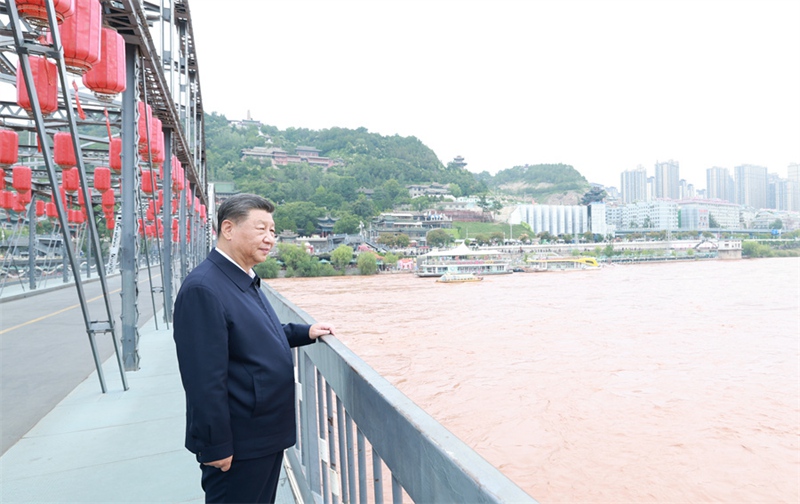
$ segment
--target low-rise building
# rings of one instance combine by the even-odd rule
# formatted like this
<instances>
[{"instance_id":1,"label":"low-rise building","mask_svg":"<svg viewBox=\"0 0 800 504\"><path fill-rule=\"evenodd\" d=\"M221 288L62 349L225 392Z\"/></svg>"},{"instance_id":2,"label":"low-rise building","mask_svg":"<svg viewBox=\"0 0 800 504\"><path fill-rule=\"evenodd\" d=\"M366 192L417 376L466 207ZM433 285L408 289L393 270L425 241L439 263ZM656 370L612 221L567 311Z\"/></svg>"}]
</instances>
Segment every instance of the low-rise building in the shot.
<instances>
[{"instance_id":1,"label":"low-rise building","mask_svg":"<svg viewBox=\"0 0 800 504\"><path fill-rule=\"evenodd\" d=\"M574 236L589 231L590 227L588 207L580 205L520 205L509 215L509 223L514 224L525 222L530 226L534 234L545 232L555 235L570 234Z\"/></svg>"},{"instance_id":2,"label":"low-rise building","mask_svg":"<svg viewBox=\"0 0 800 504\"><path fill-rule=\"evenodd\" d=\"M437 183L433 183L429 184L413 184L406 186L409 191L409 195L411 199L421 196L448 196L452 198L450 193L449 186Z\"/></svg>"},{"instance_id":3,"label":"low-rise building","mask_svg":"<svg viewBox=\"0 0 800 504\"><path fill-rule=\"evenodd\" d=\"M428 231L435 229L448 229L452 227L452 219L442 212L431 210L423 212L401 212L383 213L373 219L369 232L370 239L375 240L384 235L405 234L412 240L424 241Z\"/></svg>"},{"instance_id":4,"label":"low-rise building","mask_svg":"<svg viewBox=\"0 0 800 504\"><path fill-rule=\"evenodd\" d=\"M242 159L250 158L262 161L265 160L270 160L274 166L284 166L291 164L307 163L313 166L320 166L326 169L341 163L340 161L325 157L319 156L320 151L312 147L298 146L295 154L290 154L281 148L256 146L252 148L242 150Z\"/></svg>"}]
</instances>

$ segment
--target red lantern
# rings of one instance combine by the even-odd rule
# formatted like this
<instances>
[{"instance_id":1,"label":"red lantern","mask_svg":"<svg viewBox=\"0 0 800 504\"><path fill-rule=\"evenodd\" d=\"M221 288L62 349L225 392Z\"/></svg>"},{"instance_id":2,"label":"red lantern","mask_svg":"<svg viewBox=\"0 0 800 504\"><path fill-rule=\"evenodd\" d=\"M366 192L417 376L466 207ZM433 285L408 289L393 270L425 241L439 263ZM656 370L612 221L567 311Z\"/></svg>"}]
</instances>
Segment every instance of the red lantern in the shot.
<instances>
[{"instance_id":1,"label":"red lantern","mask_svg":"<svg viewBox=\"0 0 800 504\"><path fill-rule=\"evenodd\" d=\"M12 193L11 199L11 203L12 211L19 213L21 213L25 212L25 208L24 203L21 202L18 197L20 195L14 194Z\"/></svg>"},{"instance_id":2,"label":"red lantern","mask_svg":"<svg viewBox=\"0 0 800 504\"><path fill-rule=\"evenodd\" d=\"M2 168L0 168L0 190L4 190L6 185L5 178L5 170Z\"/></svg>"},{"instance_id":3,"label":"red lantern","mask_svg":"<svg viewBox=\"0 0 800 504\"><path fill-rule=\"evenodd\" d=\"M110 141L109 152L109 160L110 168L117 172L120 172L122 168L121 154L122 148L122 138L114 138Z\"/></svg>"},{"instance_id":4,"label":"red lantern","mask_svg":"<svg viewBox=\"0 0 800 504\"><path fill-rule=\"evenodd\" d=\"M83 81L85 86L93 91L95 95L100 101L108 103L112 102L115 96L126 89L126 74L125 43L123 37L111 28L103 27L101 33L101 60L83 75Z\"/></svg>"},{"instance_id":5,"label":"red lantern","mask_svg":"<svg viewBox=\"0 0 800 504\"><path fill-rule=\"evenodd\" d=\"M47 116L58 110L57 85L57 72L55 64L43 57L35 56L29 56L32 77L37 96L43 115ZM26 84L18 61L17 68L17 102L29 115L33 116L33 108L28 93Z\"/></svg>"},{"instance_id":6,"label":"red lantern","mask_svg":"<svg viewBox=\"0 0 800 504\"><path fill-rule=\"evenodd\" d=\"M180 203L178 199L173 199L171 205L172 209L172 213L173 215L178 213L179 209L179 203Z\"/></svg>"},{"instance_id":7,"label":"red lantern","mask_svg":"<svg viewBox=\"0 0 800 504\"><path fill-rule=\"evenodd\" d=\"M45 211L45 201L43 200L37 200L36 203L36 215L37 217L41 217L44 215Z\"/></svg>"},{"instance_id":8,"label":"red lantern","mask_svg":"<svg viewBox=\"0 0 800 504\"><path fill-rule=\"evenodd\" d=\"M152 162L155 164L160 164L165 160L164 145L164 138L161 120L154 115L151 120L150 135L151 133L151 140L149 147L146 142L142 143L140 135L139 151L143 161L149 161L152 154Z\"/></svg>"},{"instance_id":9,"label":"red lantern","mask_svg":"<svg viewBox=\"0 0 800 504\"><path fill-rule=\"evenodd\" d=\"M154 186L151 173L149 170L144 170L141 175L142 187L142 191L145 193L150 194L154 192Z\"/></svg>"},{"instance_id":10,"label":"red lantern","mask_svg":"<svg viewBox=\"0 0 800 504\"><path fill-rule=\"evenodd\" d=\"M12 168L12 186L19 192L26 192L31 190L31 168L26 166L16 166Z\"/></svg>"},{"instance_id":11,"label":"red lantern","mask_svg":"<svg viewBox=\"0 0 800 504\"><path fill-rule=\"evenodd\" d=\"M73 167L73 168L63 171L62 178L62 186L65 192L71 193L77 191L80 185L79 171L77 167Z\"/></svg>"},{"instance_id":12,"label":"red lantern","mask_svg":"<svg viewBox=\"0 0 800 504\"><path fill-rule=\"evenodd\" d=\"M77 164L71 133L66 132L57 132L54 136L54 161L60 168L65 169L76 166Z\"/></svg>"},{"instance_id":13,"label":"red lantern","mask_svg":"<svg viewBox=\"0 0 800 504\"><path fill-rule=\"evenodd\" d=\"M207 215L206 212L206 205L202 204L200 206L200 216L201 218L205 223Z\"/></svg>"},{"instance_id":14,"label":"red lantern","mask_svg":"<svg viewBox=\"0 0 800 504\"><path fill-rule=\"evenodd\" d=\"M106 225L107 229L112 230L114 229L115 225L115 216L113 212L109 212L111 213L105 213Z\"/></svg>"},{"instance_id":15,"label":"red lantern","mask_svg":"<svg viewBox=\"0 0 800 504\"><path fill-rule=\"evenodd\" d=\"M45 0L16 0L18 14L33 26L42 27L49 27L47 10ZM56 12L56 20L58 24L62 23L65 17L70 16L74 11L74 0L54 0L53 4Z\"/></svg>"},{"instance_id":16,"label":"red lantern","mask_svg":"<svg viewBox=\"0 0 800 504\"><path fill-rule=\"evenodd\" d=\"M58 216L56 204L52 202L47 202L45 205L45 212L47 217L53 219L51 218L55 218Z\"/></svg>"},{"instance_id":17,"label":"red lantern","mask_svg":"<svg viewBox=\"0 0 800 504\"><path fill-rule=\"evenodd\" d=\"M113 191L110 190L103 193L102 198L102 206L105 212L113 211L115 204L115 195Z\"/></svg>"},{"instance_id":18,"label":"red lantern","mask_svg":"<svg viewBox=\"0 0 800 504\"><path fill-rule=\"evenodd\" d=\"M26 205L27 204L31 201L32 197L32 195L31 191L23 191L25 192L20 192L17 194L17 198L18 202L22 205Z\"/></svg>"},{"instance_id":19,"label":"red lantern","mask_svg":"<svg viewBox=\"0 0 800 504\"><path fill-rule=\"evenodd\" d=\"M151 221L155 220L155 205L153 201L152 200L148 202L148 208L146 212L146 219L147 221Z\"/></svg>"},{"instance_id":20,"label":"red lantern","mask_svg":"<svg viewBox=\"0 0 800 504\"><path fill-rule=\"evenodd\" d=\"M102 8L99 0L76 0L75 11L72 15L65 18L61 28L61 38L63 47L65 64L68 71L81 75L92 68L101 58L100 50L102 21Z\"/></svg>"},{"instance_id":21,"label":"red lantern","mask_svg":"<svg viewBox=\"0 0 800 504\"><path fill-rule=\"evenodd\" d=\"M10 166L17 162L18 158L18 135L15 131L4 129L0 129L0 166Z\"/></svg>"},{"instance_id":22,"label":"red lantern","mask_svg":"<svg viewBox=\"0 0 800 504\"><path fill-rule=\"evenodd\" d=\"M152 109L149 104L145 104L144 102L138 102L138 107L139 119L138 117L139 152L142 153L142 145L146 151L148 137L147 134L147 128L152 124Z\"/></svg>"},{"instance_id":23,"label":"red lantern","mask_svg":"<svg viewBox=\"0 0 800 504\"><path fill-rule=\"evenodd\" d=\"M111 188L111 173L109 168L105 167L96 167L94 173L94 188L103 194Z\"/></svg>"},{"instance_id":24,"label":"red lantern","mask_svg":"<svg viewBox=\"0 0 800 504\"><path fill-rule=\"evenodd\" d=\"M10 210L14 206L10 203L12 192L10 191L4 190L0 190L0 207L6 210Z\"/></svg>"}]
</instances>

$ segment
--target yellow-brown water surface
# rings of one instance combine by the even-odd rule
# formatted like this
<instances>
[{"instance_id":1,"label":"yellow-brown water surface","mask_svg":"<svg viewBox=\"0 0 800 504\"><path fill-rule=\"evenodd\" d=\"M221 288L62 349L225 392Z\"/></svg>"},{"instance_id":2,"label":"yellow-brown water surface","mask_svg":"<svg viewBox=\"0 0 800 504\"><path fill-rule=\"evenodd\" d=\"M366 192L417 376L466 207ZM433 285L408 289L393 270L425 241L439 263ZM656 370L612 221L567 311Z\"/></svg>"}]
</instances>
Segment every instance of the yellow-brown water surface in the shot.
<instances>
[{"instance_id":1,"label":"yellow-brown water surface","mask_svg":"<svg viewBox=\"0 0 800 504\"><path fill-rule=\"evenodd\" d=\"M729 261L706 261L605 267L597 271L530 273L486 277L481 283L445 284L407 274L269 280L269 284L318 320L335 323L340 339L393 384L542 503L593 502L800 502L800 258Z\"/></svg>"}]
</instances>

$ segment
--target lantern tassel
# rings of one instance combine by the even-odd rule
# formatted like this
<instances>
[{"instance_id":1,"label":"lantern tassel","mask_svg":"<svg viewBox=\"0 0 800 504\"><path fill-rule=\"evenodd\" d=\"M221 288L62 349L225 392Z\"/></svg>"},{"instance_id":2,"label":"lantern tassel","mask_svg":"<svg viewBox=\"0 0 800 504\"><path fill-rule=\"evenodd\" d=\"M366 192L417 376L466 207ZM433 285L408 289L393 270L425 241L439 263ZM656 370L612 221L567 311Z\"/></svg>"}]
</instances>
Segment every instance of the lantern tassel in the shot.
<instances>
[{"instance_id":1,"label":"lantern tassel","mask_svg":"<svg viewBox=\"0 0 800 504\"><path fill-rule=\"evenodd\" d=\"M104 114L106 122L107 131L109 140L110 144L112 139L112 134L110 125L110 121L108 113L107 108L104 108Z\"/></svg>"},{"instance_id":2,"label":"lantern tassel","mask_svg":"<svg viewBox=\"0 0 800 504\"><path fill-rule=\"evenodd\" d=\"M73 80L72 83L73 87L75 91L75 99L79 117L80 117L82 121L86 119L86 115L82 108L79 97L78 92L78 86L75 80Z\"/></svg>"}]
</instances>

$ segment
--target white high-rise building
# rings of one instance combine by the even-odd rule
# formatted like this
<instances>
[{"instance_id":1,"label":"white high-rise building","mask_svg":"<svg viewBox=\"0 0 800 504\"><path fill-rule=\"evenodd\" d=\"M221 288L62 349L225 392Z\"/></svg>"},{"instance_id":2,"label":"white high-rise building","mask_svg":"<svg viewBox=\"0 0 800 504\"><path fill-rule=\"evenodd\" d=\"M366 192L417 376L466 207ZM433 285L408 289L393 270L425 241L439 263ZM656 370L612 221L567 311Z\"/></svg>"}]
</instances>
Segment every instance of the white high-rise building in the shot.
<instances>
[{"instance_id":1,"label":"white high-rise building","mask_svg":"<svg viewBox=\"0 0 800 504\"><path fill-rule=\"evenodd\" d=\"M680 199L680 187L679 164L677 161L670 160L666 162L657 162L655 165L655 198L664 199L672 199L676 200Z\"/></svg>"},{"instance_id":2,"label":"white high-rise building","mask_svg":"<svg viewBox=\"0 0 800 504\"><path fill-rule=\"evenodd\" d=\"M788 165L788 181L786 190L787 196L787 210L792 211L800 211L800 164L795 163Z\"/></svg>"},{"instance_id":3,"label":"white high-rise building","mask_svg":"<svg viewBox=\"0 0 800 504\"><path fill-rule=\"evenodd\" d=\"M741 165L734 168L735 172L736 202L741 205L749 206L755 209L767 208L767 199L768 181L767 168L759 166L749 165Z\"/></svg>"},{"instance_id":4,"label":"white high-rise building","mask_svg":"<svg viewBox=\"0 0 800 504\"><path fill-rule=\"evenodd\" d=\"M636 170L631 170L623 171L621 175L621 185L622 199L623 203L631 203L637 201L647 201L647 177L646 170L643 166L639 165Z\"/></svg>"},{"instance_id":5,"label":"white high-rise building","mask_svg":"<svg viewBox=\"0 0 800 504\"><path fill-rule=\"evenodd\" d=\"M717 167L713 167L706 170L707 174L707 199L717 199L727 201L732 203L735 202L734 181L727 168Z\"/></svg>"}]
</instances>

